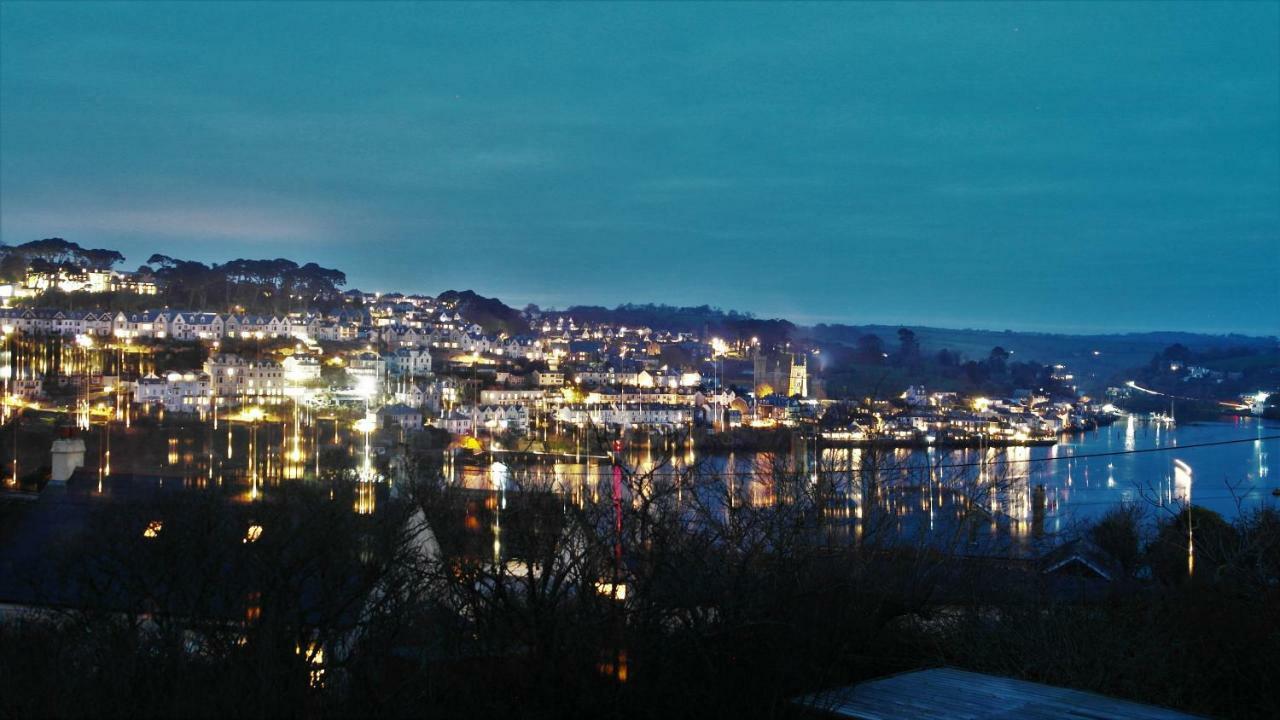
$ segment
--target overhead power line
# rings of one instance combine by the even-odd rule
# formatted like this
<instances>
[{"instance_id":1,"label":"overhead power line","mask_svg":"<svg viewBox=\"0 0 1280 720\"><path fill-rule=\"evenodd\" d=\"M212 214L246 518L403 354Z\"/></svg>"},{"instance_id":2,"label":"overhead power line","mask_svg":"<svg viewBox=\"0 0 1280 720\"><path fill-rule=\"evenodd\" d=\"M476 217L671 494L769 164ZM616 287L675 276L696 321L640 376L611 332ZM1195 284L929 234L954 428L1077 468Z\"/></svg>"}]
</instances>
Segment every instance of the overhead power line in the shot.
<instances>
[{"instance_id":1,"label":"overhead power line","mask_svg":"<svg viewBox=\"0 0 1280 720\"><path fill-rule=\"evenodd\" d=\"M1003 457L985 461L931 465L882 465L879 469L890 471L925 471L981 467L990 467L995 465L1025 464L1069 461L1086 459L1190 450L1210 447L1280 440L1280 435L1268 435L1254 437L1140 449L1063 455L1040 458L1009 459ZM669 458L663 458L652 470L658 470L667 467L671 470L677 471L688 469L693 466L678 467L668 462ZM722 476L757 476L757 472L727 470L713 473ZM562 473L561 477L589 476L586 472ZM862 448L850 447L841 449L857 450ZM956 448L957 451L976 448ZM651 471L644 471L639 474L644 474ZM838 468L837 472L846 470Z\"/></svg>"},{"instance_id":2,"label":"overhead power line","mask_svg":"<svg viewBox=\"0 0 1280 720\"><path fill-rule=\"evenodd\" d=\"M922 466L918 469L938 469L989 466L994 463L1011 464L1046 462L1154 453L1175 451L1265 441L1280 440L1280 434L1256 437L1188 444L1129 450L1065 455L1041 458L1007 459L994 461Z\"/></svg>"}]
</instances>

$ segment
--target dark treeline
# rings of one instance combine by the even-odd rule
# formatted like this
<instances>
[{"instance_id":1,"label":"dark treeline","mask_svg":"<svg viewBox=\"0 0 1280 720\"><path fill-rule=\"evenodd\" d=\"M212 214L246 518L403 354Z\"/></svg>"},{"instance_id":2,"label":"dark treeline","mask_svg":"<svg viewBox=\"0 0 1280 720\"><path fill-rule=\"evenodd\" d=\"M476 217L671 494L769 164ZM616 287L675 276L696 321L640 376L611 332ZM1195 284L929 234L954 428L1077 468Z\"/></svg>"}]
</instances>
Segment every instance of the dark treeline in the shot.
<instances>
[{"instance_id":1,"label":"dark treeline","mask_svg":"<svg viewBox=\"0 0 1280 720\"><path fill-rule=\"evenodd\" d=\"M273 314L306 309L328 309L343 304L341 289L346 283L345 273L312 262L301 265L289 259L237 259L222 263L203 263L154 253L136 272L142 278L155 281L159 289L157 296L138 296L122 292L98 293L63 293L55 289L27 303L69 309L108 307L115 309L133 310L163 306L197 310ZM12 246L0 246L0 278L13 282L21 281L29 270L40 271L96 269L110 271L125 260L123 254L111 249L87 249L61 238L50 238Z\"/></svg>"},{"instance_id":2,"label":"dark treeline","mask_svg":"<svg viewBox=\"0 0 1280 720\"><path fill-rule=\"evenodd\" d=\"M224 263L207 264L155 254L148 259L148 265L139 272L151 271L164 288L164 298L170 305L203 309L218 308L228 312L241 307L245 312L278 313L304 309L332 307L343 302L339 288L346 284L346 276L341 271L322 267L314 263L298 264L288 259L258 260L235 259Z\"/></svg>"},{"instance_id":3,"label":"dark treeline","mask_svg":"<svg viewBox=\"0 0 1280 720\"><path fill-rule=\"evenodd\" d=\"M1013 360L1012 353L1001 346L995 346L982 358L969 358L964 353L948 348L925 348L913 330L904 327L897 330L892 340L888 342L878 334L866 333L856 336L852 344L834 343L825 346L819 367L829 395L851 397L896 395L906 385L921 385L934 390L949 390L1007 396L1017 389L1026 389L1052 397L1074 398L1074 387L1057 377L1053 367L1033 359Z\"/></svg>"},{"instance_id":4,"label":"dark treeline","mask_svg":"<svg viewBox=\"0 0 1280 720\"><path fill-rule=\"evenodd\" d=\"M87 269L108 270L124 261L124 256L116 250L83 248L78 244L58 237L27 242L16 246L0 245L0 279L15 282L23 279L28 268L40 271L52 271L60 268L71 270Z\"/></svg>"},{"instance_id":5,"label":"dark treeline","mask_svg":"<svg viewBox=\"0 0 1280 720\"><path fill-rule=\"evenodd\" d=\"M1032 338L1050 340L1068 339L1084 346L1111 345L1116 343L1169 345L1174 344L1210 348L1258 345L1260 341L1276 342L1276 337L1264 338L1233 333L1219 335L1178 331L1158 331L1100 334L1068 334L1019 330L949 329L937 327L913 326L920 335L932 335L936 333L960 334L976 344L1001 344L1007 338ZM804 337L819 341L851 344L864 334L877 334L887 337L896 332L896 325L856 325L820 323L805 329Z\"/></svg>"}]
</instances>

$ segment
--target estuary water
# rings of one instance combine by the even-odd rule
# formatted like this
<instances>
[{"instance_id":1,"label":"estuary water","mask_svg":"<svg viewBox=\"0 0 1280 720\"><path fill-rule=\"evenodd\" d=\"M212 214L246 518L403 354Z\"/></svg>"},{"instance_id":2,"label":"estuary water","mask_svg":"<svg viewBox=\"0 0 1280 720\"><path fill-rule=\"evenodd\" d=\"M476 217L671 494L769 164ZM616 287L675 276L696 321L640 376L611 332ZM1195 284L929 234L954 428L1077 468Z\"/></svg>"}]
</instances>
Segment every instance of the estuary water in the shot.
<instances>
[{"instance_id":1,"label":"estuary water","mask_svg":"<svg viewBox=\"0 0 1280 720\"><path fill-rule=\"evenodd\" d=\"M1170 506L1187 500L1231 518L1265 504L1280 505L1280 442L1280 422L1245 417L1167 427L1137 418L1123 418L1110 427L1061 437L1055 446L977 449L887 450L876 453L852 448L827 447L816 453L804 445L787 454L745 453L712 456L682 442L628 447L621 457L627 473L723 476L740 502L763 507L780 501L796 482L813 482L825 475L841 487L830 506L833 511L854 519L873 502L894 515L925 514L930 520L962 492L972 499L974 487L990 486L978 502L1005 523L1015 537L1060 532L1097 517L1122 501ZM89 431L88 464L100 478L115 471L178 478L192 488L218 487L251 501L287 483L313 481L329 458L321 448L330 448L359 466L370 453L360 435L330 421L225 425L215 431L204 425ZM607 458L565 457L532 463L508 460L498 451L479 464L444 462L448 481L475 490L514 490L524 483L554 488L575 503L597 502L610 496L613 473ZM864 497L868 464L880 487L891 491Z\"/></svg>"},{"instance_id":2,"label":"estuary water","mask_svg":"<svg viewBox=\"0 0 1280 720\"><path fill-rule=\"evenodd\" d=\"M881 475L903 487L934 492L909 494L910 500L880 498L879 502L895 512L897 506L926 509L947 500L941 486L964 482L990 482L993 488L984 501L986 507L1008 521L1015 536L1031 532L1034 523L1044 522L1043 529L1054 534L1097 517L1121 502L1145 504L1153 514L1187 501L1231 518L1265 504L1280 506L1280 498L1272 494L1280 485L1280 438L1280 423L1249 417L1168 427L1131 416L1099 430L1061 436L1056 446L974 449L897 450L878 460ZM760 453L703 456L693 448L643 448L633 448L624 453L624 464L630 472L687 473L692 469L729 478L744 503L765 504L777 501L776 480L785 474L816 477L823 472L849 479L868 463L865 451L847 448L824 448L818 457L804 450L782 456ZM448 468L452 481L476 489L512 489L522 483L548 484L579 501L589 502L605 493L611 472L605 462L586 460L525 465L501 462ZM855 484L847 482L850 513L863 501Z\"/></svg>"},{"instance_id":3,"label":"estuary water","mask_svg":"<svg viewBox=\"0 0 1280 720\"><path fill-rule=\"evenodd\" d=\"M1280 439L1263 439L1280 435L1280 422L1253 417L1237 418L1226 421L1183 424L1170 428L1131 417L1099 430L1063 438L1057 446L1031 449L1031 458L1045 461L1030 463L1032 483L1044 483L1055 520L1096 517L1118 502L1182 498L1230 517L1266 503L1280 504L1271 492L1280 487Z\"/></svg>"}]
</instances>

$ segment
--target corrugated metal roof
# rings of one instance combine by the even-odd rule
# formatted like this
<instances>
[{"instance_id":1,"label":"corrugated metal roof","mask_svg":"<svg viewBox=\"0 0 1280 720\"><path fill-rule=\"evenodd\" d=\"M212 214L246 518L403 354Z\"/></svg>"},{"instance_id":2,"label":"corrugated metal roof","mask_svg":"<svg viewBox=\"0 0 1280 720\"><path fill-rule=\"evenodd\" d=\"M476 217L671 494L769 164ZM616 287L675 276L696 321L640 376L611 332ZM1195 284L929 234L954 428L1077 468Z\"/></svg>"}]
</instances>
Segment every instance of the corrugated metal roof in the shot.
<instances>
[{"instance_id":1,"label":"corrugated metal roof","mask_svg":"<svg viewBox=\"0 0 1280 720\"><path fill-rule=\"evenodd\" d=\"M947 668L939 668L902 674L800 698L794 702L808 708L838 716L866 720L895 720L909 718L915 720L1059 719L1098 720L1185 720L1193 716L1154 706L1119 700L1096 694L1014 679Z\"/></svg>"}]
</instances>

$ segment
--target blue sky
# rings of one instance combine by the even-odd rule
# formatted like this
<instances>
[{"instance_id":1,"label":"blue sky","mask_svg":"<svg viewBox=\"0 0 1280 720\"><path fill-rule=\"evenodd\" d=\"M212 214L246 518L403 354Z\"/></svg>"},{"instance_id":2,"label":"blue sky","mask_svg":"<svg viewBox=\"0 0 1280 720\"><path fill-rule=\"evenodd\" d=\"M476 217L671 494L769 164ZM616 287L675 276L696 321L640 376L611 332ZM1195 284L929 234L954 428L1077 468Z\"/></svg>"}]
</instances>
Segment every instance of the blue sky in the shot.
<instances>
[{"instance_id":1,"label":"blue sky","mask_svg":"<svg viewBox=\"0 0 1280 720\"><path fill-rule=\"evenodd\" d=\"M468 287L519 304L654 302L713 305L796 319L1070 331L1170 329L1280 333L1280 14L1277 3L866 4L740 5L173 4L4 3L0 5L0 240L13 244L50 235L121 250L134 267L153 252L204 260L280 256L341 267L356 288L428 292Z\"/></svg>"}]
</instances>

